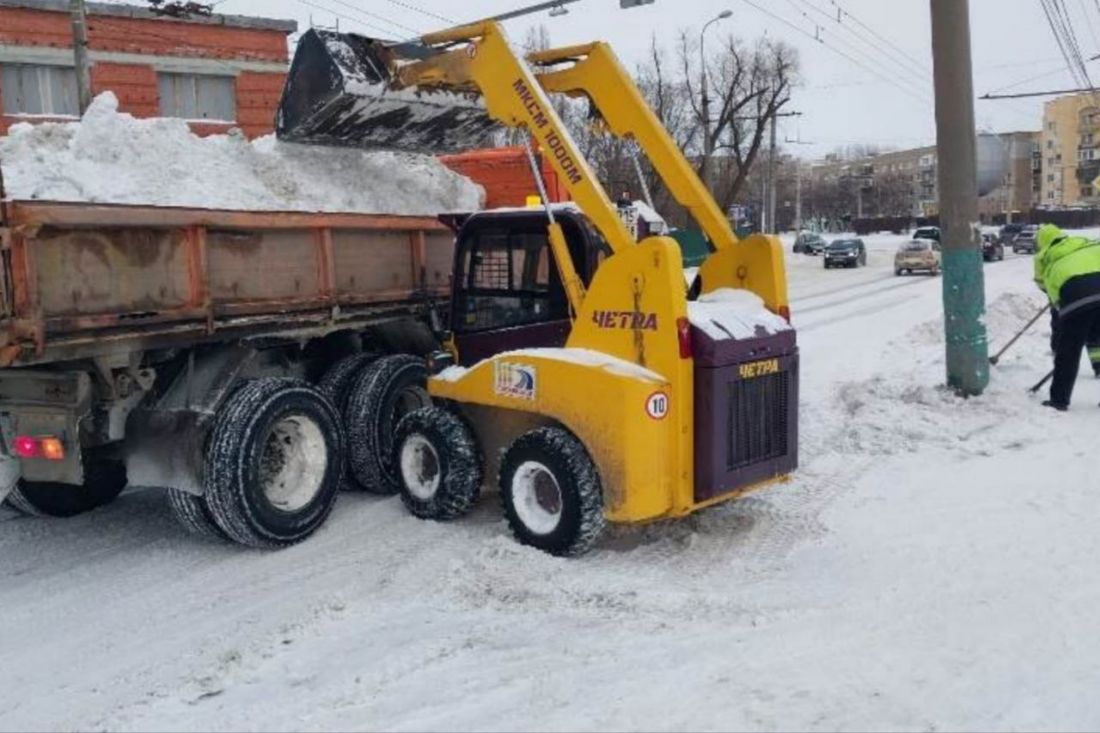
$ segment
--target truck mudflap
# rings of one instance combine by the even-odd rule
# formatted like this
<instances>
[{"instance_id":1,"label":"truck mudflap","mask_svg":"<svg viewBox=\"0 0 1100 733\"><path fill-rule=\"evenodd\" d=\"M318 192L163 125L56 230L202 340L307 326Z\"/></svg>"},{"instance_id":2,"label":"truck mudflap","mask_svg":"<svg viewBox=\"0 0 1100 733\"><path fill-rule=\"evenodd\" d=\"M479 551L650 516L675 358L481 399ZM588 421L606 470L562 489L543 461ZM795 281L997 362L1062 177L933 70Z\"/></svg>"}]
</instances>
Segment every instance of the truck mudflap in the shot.
<instances>
[{"instance_id":1,"label":"truck mudflap","mask_svg":"<svg viewBox=\"0 0 1100 733\"><path fill-rule=\"evenodd\" d=\"M276 134L280 140L297 143L387 149L436 154L451 153L488 146L497 127L476 95L468 96L440 90L394 90L390 71L392 60L415 61L437 52L415 43L396 44L353 34L310 29L300 38L277 113Z\"/></svg>"},{"instance_id":2,"label":"truck mudflap","mask_svg":"<svg viewBox=\"0 0 1100 733\"><path fill-rule=\"evenodd\" d=\"M698 328L692 328L695 354L695 498L698 503L708 502L729 493L777 479L792 473L798 466L798 434L799 354L794 330L755 338L715 340Z\"/></svg>"}]
</instances>

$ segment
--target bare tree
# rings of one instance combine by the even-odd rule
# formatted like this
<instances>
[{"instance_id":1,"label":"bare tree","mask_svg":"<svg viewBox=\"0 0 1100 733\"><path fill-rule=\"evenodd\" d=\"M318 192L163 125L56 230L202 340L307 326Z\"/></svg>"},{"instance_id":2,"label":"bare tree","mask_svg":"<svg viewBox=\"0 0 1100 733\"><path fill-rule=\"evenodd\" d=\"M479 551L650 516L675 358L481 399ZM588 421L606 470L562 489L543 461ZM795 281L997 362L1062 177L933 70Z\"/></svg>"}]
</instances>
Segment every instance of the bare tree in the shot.
<instances>
[{"instance_id":1,"label":"bare tree","mask_svg":"<svg viewBox=\"0 0 1100 733\"><path fill-rule=\"evenodd\" d=\"M693 117L696 134L689 149L697 156L697 170L704 181L710 182L715 158L720 156L732 158L733 174L713 183L714 193L724 209L733 204L741 193L747 178L762 149L769 125L790 101L792 88L798 81L799 57L796 49L780 41L761 39L750 45L732 36L705 59L699 59L698 46L692 35L685 31L680 36L677 48L681 84ZM703 105L701 81L705 72L709 84L711 101L708 105Z\"/></svg>"}]
</instances>

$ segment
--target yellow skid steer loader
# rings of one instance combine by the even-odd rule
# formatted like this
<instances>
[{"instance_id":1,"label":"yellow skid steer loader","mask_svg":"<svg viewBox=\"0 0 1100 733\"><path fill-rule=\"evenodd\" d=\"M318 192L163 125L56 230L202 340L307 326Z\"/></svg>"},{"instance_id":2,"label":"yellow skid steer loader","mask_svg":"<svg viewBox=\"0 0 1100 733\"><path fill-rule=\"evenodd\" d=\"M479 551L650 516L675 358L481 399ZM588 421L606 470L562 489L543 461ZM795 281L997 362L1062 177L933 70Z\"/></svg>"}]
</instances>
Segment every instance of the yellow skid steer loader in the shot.
<instances>
[{"instance_id":1,"label":"yellow skid steer loader","mask_svg":"<svg viewBox=\"0 0 1100 733\"><path fill-rule=\"evenodd\" d=\"M682 516L784 479L797 467L799 356L789 314L783 255L777 239L758 235L742 241L609 48L599 43L516 57L497 23L486 22L426 35L416 43L390 43L347 34L311 31L301 39L276 125L283 140L444 153L484 144L498 126L524 129L569 190L573 203L536 209L487 211L466 216L457 234L448 352L432 357L428 389L435 405L408 413L397 423L393 472L406 506L420 518L452 520L471 510L486 479L496 478L507 520L519 541L557 555L579 555L593 546L608 523L639 523ZM689 292L678 244L660 235L636 243L550 102L549 92L588 99L608 133L636 141L676 199L692 214L714 248Z\"/></svg>"}]
</instances>

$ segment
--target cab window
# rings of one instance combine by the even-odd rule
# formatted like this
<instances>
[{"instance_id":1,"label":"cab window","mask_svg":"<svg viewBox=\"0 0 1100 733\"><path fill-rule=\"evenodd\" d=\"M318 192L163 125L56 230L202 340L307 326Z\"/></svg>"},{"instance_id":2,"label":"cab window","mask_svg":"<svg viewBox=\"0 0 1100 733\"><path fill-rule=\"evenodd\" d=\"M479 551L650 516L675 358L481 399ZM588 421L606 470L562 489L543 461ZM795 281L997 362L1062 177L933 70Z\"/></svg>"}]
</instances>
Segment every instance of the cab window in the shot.
<instances>
[{"instance_id":1,"label":"cab window","mask_svg":"<svg viewBox=\"0 0 1100 733\"><path fill-rule=\"evenodd\" d=\"M461 286L456 299L456 330L467 332L494 330L528 325L567 318L568 314L563 292L551 256L547 234L543 231L516 231L484 229L467 239L460 257Z\"/></svg>"}]
</instances>

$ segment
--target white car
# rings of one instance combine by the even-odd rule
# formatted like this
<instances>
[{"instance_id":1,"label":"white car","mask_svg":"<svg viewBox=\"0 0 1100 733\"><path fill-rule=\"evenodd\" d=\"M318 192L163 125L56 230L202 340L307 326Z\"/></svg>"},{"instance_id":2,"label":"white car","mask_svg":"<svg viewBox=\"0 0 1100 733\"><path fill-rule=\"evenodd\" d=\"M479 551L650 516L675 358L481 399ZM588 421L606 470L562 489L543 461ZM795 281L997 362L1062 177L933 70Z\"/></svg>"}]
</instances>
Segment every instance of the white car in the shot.
<instances>
[{"instance_id":1,"label":"white car","mask_svg":"<svg viewBox=\"0 0 1100 733\"><path fill-rule=\"evenodd\" d=\"M895 272L897 276L908 274L918 271L926 272L933 276L939 275L941 267L940 243L935 241L924 239L915 239L902 245L895 256Z\"/></svg>"}]
</instances>

